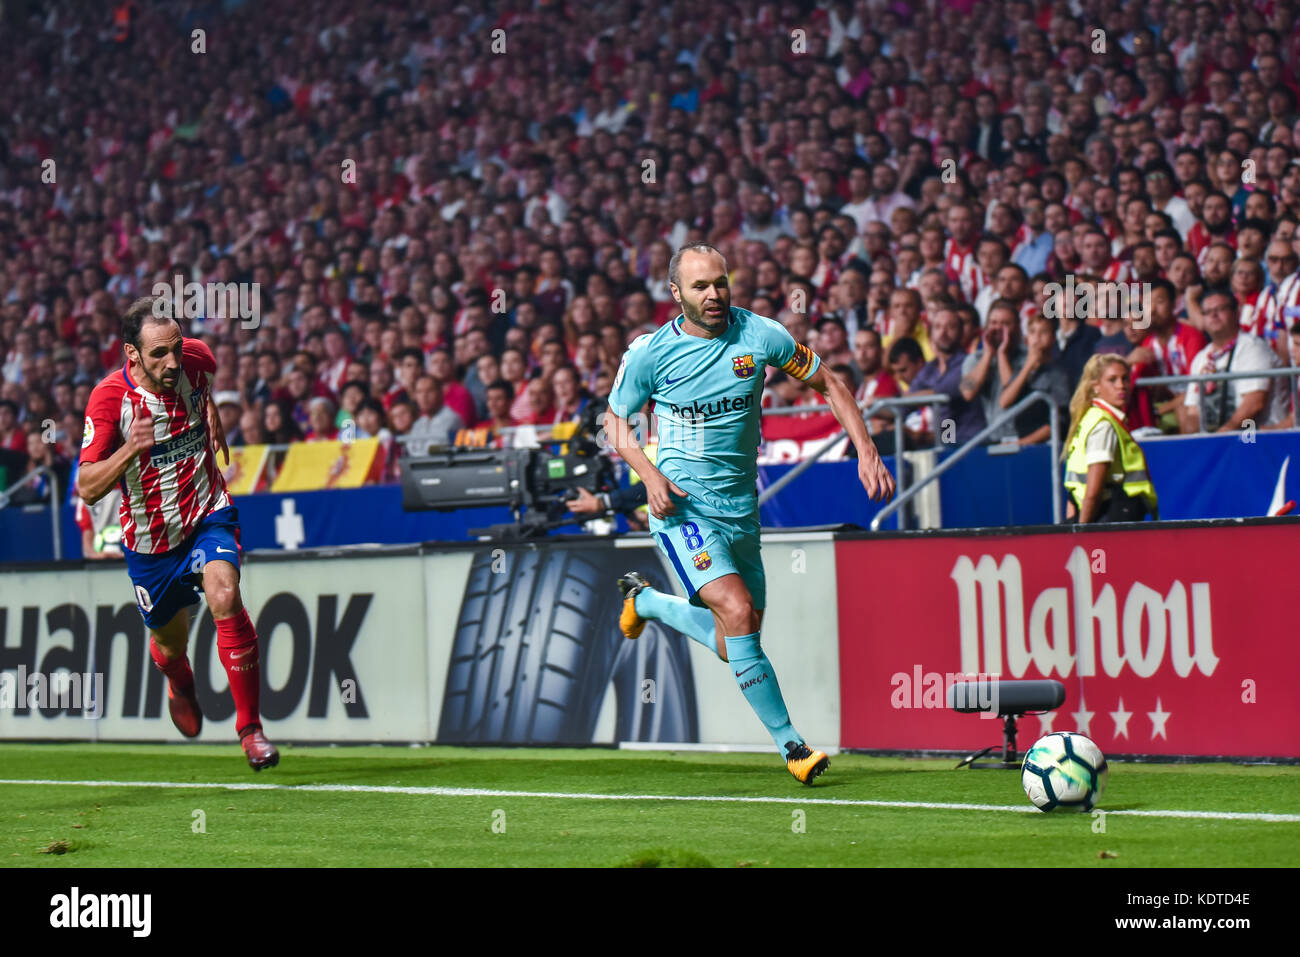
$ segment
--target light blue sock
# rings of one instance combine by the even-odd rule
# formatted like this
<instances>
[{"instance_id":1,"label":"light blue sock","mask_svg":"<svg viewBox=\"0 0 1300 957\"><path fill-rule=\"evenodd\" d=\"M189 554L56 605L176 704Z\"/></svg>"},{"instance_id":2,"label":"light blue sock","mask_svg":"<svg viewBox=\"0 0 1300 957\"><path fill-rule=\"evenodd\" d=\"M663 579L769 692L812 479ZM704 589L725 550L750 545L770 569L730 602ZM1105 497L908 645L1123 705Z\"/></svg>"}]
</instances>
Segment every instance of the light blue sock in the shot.
<instances>
[{"instance_id":1,"label":"light blue sock","mask_svg":"<svg viewBox=\"0 0 1300 957\"><path fill-rule=\"evenodd\" d=\"M751 707L766 727L784 757L787 742L803 742L791 722L774 671L768 658L762 651L758 633L725 638L728 658L733 675Z\"/></svg>"},{"instance_id":2,"label":"light blue sock","mask_svg":"<svg viewBox=\"0 0 1300 957\"><path fill-rule=\"evenodd\" d=\"M660 592L648 587L638 592L634 600L636 612L643 618L659 620L707 648L712 654L717 654L714 616L709 609L692 605L688 600Z\"/></svg>"}]
</instances>

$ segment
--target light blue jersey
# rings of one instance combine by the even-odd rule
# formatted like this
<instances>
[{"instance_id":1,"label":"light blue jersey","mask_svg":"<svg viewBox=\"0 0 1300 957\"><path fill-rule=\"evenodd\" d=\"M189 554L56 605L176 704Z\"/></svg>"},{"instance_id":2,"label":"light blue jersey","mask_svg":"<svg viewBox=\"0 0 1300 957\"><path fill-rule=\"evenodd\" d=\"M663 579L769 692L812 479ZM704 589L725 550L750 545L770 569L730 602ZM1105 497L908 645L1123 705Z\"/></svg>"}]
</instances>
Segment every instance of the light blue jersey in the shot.
<instances>
[{"instance_id":1,"label":"light blue jersey","mask_svg":"<svg viewBox=\"0 0 1300 957\"><path fill-rule=\"evenodd\" d=\"M684 333L682 315L653 333L640 336L627 348L609 400L612 411L626 419L640 411L647 400L653 400L659 421L659 450L656 464L660 471L691 497L685 508L697 514L721 517L743 517L756 513L757 452L760 441L760 405L767 364L805 381L815 373L821 361L807 346L796 342L780 323L734 306L726 330L713 340Z\"/></svg>"}]
</instances>

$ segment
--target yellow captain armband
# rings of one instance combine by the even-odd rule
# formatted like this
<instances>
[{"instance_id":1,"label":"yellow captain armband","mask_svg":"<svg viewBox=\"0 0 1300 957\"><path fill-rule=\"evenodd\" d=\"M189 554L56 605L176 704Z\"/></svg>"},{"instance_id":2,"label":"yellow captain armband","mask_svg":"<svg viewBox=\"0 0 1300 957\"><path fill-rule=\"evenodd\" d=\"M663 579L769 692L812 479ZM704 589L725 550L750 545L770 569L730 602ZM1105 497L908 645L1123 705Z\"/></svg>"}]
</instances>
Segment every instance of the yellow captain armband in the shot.
<instances>
[{"instance_id":1,"label":"yellow captain armband","mask_svg":"<svg viewBox=\"0 0 1300 957\"><path fill-rule=\"evenodd\" d=\"M817 357L807 345L798 342L793 355L781 368L784 373L804 381L813 373Z\"/></svg>"}]
</instances>

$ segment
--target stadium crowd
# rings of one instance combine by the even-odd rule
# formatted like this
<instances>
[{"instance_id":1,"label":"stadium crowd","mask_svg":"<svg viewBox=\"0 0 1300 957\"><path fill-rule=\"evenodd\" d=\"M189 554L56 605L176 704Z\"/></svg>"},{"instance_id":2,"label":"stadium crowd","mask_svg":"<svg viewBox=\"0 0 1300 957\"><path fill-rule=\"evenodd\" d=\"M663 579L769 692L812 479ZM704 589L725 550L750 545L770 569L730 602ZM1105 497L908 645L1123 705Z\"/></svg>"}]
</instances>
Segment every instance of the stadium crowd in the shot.
<instances>
[{"instance_id":1,"label":"stadium crowd","mask_svg":"<svg viewBox=\"0 0 1300 957\"><path fill-rule=\"evenodd\" d=\"M906 419L913 441L964 441L1034 388L1066 404L1087 358L1098 351L1127 355L1137 376L1300 364L1300 36L1296 2L940 0L924 3L545 2L353 4L338 0L165 4L140 0L96 20L79 2L6 3L0 57L7 66L8 122L0 133L0 450L11 473L77 459L89 389L123 362L118 316L157 282L257 284L251 315L198 315L186 330L209 343L219 363L214 393L231 444L373 436L451 442L462 429L567 422L609 391L626 343L674 317L667 272L672 251L689 240L713 243L729 261L732 304L778 319L869 399L933 389L951 402ZM1293 425L1287 380L1249 379L1218 389L1135 389L1129 426L1187 431ZM1051 414L1041 405L1004 424L999 439L1044 442ZM1088 293L1142 283L1142 308L1081 307ZM809 403L803 383L774 374L764 404ZM885 445L889 412L871 419Z\"/></svg>"}]
</instances>

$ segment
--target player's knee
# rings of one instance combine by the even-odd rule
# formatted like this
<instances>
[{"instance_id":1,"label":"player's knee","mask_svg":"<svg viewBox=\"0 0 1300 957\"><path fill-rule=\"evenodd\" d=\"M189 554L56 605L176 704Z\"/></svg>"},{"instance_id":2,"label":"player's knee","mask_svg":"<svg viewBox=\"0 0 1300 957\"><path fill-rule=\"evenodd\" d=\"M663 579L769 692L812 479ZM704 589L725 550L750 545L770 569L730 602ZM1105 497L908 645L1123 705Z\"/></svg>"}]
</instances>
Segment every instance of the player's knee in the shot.
<instances>
[{"instance_id":1,"label":"player's knee","mask_svg":"<svg viewBox=\"0 0 1300 957\"><path fill-rule=\"evenodd\" d=\"M719 616L722 620L728 636L735 636L751 634L757 631L757 615L753 608L752 604L748 599L738 597L722 603L722 607L718 609Z\"/></svg>"},{"instance_id":2,"label":"player's knee","mask_svg":"<svg viewBox=\"0 0 1300 957\"><path fill-rule=\"evenodd\" d=\"M185 653L188 641L189 615L187 611L182 609L169 621L163 625L150 627L150 632L154 642L159 646L168 657L174 657Z\"/></svg>"},{"instance_id":3,"label":"player's knee","mask_svg":"<svg viewBox=\"0 0 1300 957\"><path fill-rule=\"evenodd\" d=\"M738 627L743 628L742 634L755 634L759 632L759 621L757 613L750 606L742 614L740 618L740 624Z\"/></svg>"},{"instance_id":4,"label":"player's knee","mask_svg":"<svg viewBox=\"0 0 1300 957\"><path fill-rule=\"evenodd\" d=\"M226 617L239 612L239 596L237 584L233 582L218 581L209 586L205 584L205 592L209 606L215 617Z\"/></svg>"},{"instance_id":5,"label":"player's knee","mask_svg":"<svg viewBox=\"0 0 1300 957\"><path fill-rule=\"evenodd\" d=\"M185 653L187 644L187 632L176 633L165 629L163 630L152 630L152 636L154 641L169 659Z\"/></svg>"}]
</instances>

